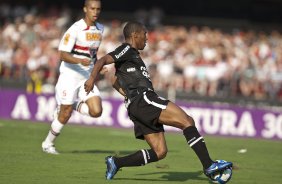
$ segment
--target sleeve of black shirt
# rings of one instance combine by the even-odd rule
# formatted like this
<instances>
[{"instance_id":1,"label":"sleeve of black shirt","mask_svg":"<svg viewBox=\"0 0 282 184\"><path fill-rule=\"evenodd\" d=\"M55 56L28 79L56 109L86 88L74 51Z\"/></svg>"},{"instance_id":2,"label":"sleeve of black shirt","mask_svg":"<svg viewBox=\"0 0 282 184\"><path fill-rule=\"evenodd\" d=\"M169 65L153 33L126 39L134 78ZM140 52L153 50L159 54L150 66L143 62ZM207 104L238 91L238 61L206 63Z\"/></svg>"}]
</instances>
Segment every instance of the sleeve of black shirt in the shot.
<instances>
[{"instance_id":1,"label":"sleeve of black shirt","mask_svg":"<svg viewBox=\"0 0 282 184\"><path fill-rule=\"evenodd\" d=\"M131 52L130 45L128 44L122 44L113 51L108 54L111 55L114 60L116 63L121 62L123 62L129 59L131 54L129 53Z\"/></svg>"}]
</instances>

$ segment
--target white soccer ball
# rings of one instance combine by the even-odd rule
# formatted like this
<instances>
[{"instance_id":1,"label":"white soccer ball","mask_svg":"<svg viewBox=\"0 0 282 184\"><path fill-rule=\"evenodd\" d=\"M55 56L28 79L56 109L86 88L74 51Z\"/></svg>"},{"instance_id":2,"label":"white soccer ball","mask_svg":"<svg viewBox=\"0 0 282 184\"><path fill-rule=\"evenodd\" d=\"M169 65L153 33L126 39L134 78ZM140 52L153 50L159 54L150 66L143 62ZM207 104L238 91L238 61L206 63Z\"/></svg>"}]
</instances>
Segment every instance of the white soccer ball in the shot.
<instances>
[{"instance_id":1,"label":"white soccer ball","mask_svg":"<svg viewBox=\"0 0 282 184\"><path fill-rule=\"evenodd\" d=\"M228 182L231 178L232 174L232 168L227 168L223 170L212 175L211 178L213 183L224 184Z\"/></svg>"}]
</instances>

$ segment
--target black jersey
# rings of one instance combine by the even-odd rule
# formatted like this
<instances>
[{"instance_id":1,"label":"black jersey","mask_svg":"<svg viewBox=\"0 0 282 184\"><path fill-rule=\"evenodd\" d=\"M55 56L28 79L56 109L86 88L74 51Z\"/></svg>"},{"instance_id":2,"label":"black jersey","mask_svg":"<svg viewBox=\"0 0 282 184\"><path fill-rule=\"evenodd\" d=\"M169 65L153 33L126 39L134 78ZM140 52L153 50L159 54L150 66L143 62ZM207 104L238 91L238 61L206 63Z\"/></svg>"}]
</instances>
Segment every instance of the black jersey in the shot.
<instances>
[{"instance_id":1,"label":"black jersey","mask_svg":"<svg viewBox=\"0 0 282 184\"><path fill-rule=\"evenodd\" d=\"M117 79L119 83L123 89L126 94L127 98L132 98L144 91L148 89L153 90L152 82L151 81L150 76L144 63L140 56L140 53L136 49L132 47L127 43L123 43L123 44L110 53L108 54L110 55L114 58L115 62L115 66Z\"/></svg>"}]
</instances>

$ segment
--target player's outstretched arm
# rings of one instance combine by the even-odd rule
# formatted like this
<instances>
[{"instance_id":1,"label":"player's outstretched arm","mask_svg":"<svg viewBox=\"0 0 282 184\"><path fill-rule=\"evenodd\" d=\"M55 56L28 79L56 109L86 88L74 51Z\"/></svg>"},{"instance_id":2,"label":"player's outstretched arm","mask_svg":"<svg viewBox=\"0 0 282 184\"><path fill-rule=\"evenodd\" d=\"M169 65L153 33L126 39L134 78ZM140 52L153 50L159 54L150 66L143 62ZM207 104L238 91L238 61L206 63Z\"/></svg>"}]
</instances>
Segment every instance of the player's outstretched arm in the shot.
<instances>
[{"instance_id":1,"label":"player's outstretched arm","mask_svg":"<svg viewBox=\"0 0 282 184\"><path fill-rule=\"evenodd\" d=\"M112 58L113 57L107 54L98 60L97 61L90 75L89 79L85 82L84 87L85 90L87 94L92 90L94 86L95 80L97 77L97 76L103 67L104 65L108 65L109 64L114 63L114 59Z\"/></svg>"}]
</instances>

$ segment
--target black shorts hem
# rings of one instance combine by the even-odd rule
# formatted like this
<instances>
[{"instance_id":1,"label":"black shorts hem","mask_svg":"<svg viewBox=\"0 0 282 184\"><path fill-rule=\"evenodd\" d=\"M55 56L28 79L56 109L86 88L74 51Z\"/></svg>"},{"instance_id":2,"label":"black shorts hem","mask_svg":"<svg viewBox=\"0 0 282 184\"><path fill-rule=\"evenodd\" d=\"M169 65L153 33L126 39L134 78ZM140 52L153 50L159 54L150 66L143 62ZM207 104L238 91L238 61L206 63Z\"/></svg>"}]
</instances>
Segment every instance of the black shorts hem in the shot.
<instances>
[{"instance_id":1,"label":"black shorts hem","mask_svg":"<svg viewBox=\"0 0 282 184\"><path fill-rule=\"evenodd\" d=\"M137 139L144 140L145 139L144 136L149 134L158 133L165 132L165 130L161 130L157 131L145 134L139 134L135 135L136 140Z\"/></svg>"}]
</instances>

